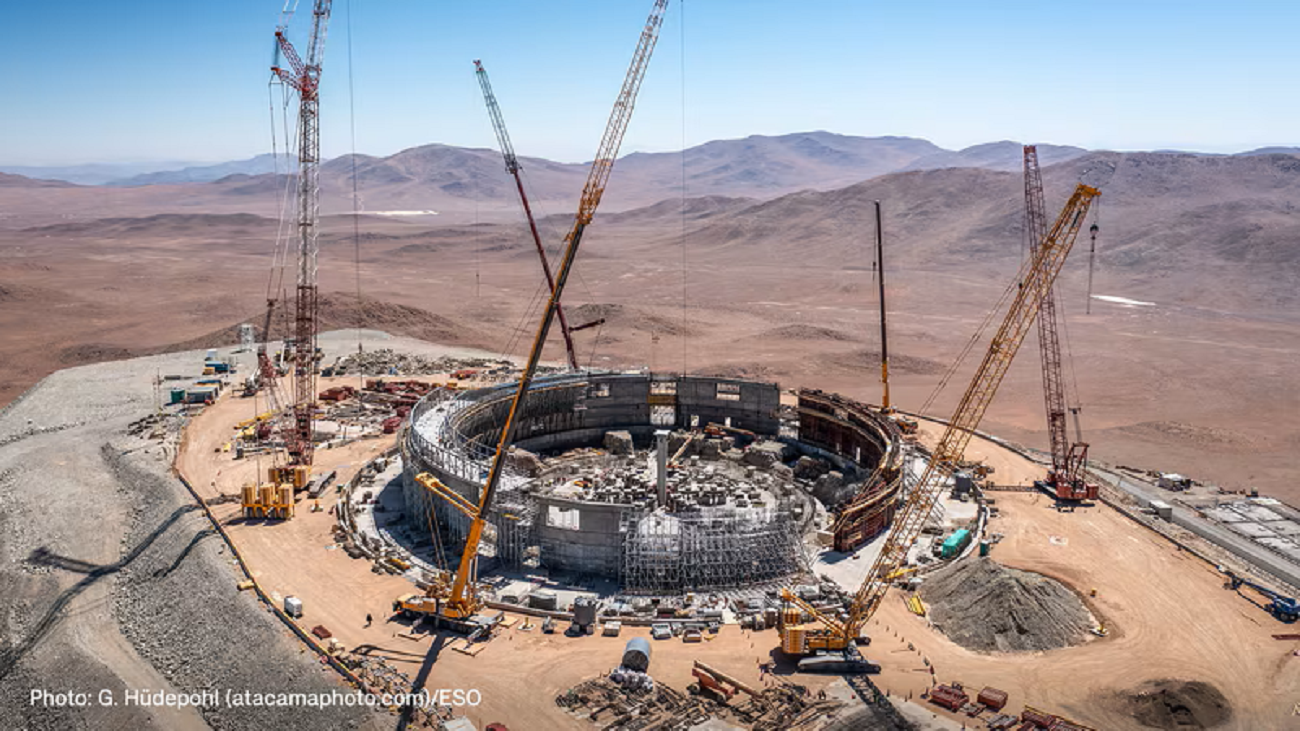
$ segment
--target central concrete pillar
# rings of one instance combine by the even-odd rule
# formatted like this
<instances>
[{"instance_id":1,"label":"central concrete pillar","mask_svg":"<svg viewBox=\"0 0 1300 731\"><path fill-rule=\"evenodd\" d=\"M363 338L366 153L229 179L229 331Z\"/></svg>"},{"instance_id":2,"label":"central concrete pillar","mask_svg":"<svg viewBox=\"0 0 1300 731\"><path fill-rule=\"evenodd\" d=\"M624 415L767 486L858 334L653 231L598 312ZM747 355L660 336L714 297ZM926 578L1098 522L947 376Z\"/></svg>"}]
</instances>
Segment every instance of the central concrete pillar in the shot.
<instances>
[{"instance_id":1,"label":"central concrete pillar","mask_svg":"<svg viewBox=\"0 0 1300 731\"><path fill-rule=\"evenodd\" d=\"M667 502L667 489L668 439L670 432L666 430L655 430L657 457L657 501L659 506L665 506Z\"/></svg>"}]
</instances>

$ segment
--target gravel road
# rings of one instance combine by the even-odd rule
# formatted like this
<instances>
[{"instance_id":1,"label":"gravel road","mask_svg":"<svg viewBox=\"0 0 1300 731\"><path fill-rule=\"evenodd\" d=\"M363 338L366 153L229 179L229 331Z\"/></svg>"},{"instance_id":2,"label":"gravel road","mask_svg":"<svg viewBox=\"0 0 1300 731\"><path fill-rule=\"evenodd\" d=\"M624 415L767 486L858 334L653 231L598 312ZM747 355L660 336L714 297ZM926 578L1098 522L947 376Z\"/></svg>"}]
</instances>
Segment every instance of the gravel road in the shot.
<instances>
[{"instance_id":1,"label":"gravel road","mask_svg":"<svg viewBox=\"0 0 1300 731\"><path fill-rule=\"evenodd\" d=\"M200 691L315 694L351 690L309 652L249 593L236 590L237 571L230 553L168 468L175 449L162 441L129 435L127 425L155 411L154 378L159 374L199 375L203 352L189 352L80 367L54 373L0 412L0 720L0 727L30 729L189 728L244 729L391 728L394 719L359 708L231 707L223 701L194 708L126 706L127 690L196 693ZM86 705L32 703L33 690L91 694ZM113 705L100 704L99 693L112 692Z\"/></svg>"}]
</instances>

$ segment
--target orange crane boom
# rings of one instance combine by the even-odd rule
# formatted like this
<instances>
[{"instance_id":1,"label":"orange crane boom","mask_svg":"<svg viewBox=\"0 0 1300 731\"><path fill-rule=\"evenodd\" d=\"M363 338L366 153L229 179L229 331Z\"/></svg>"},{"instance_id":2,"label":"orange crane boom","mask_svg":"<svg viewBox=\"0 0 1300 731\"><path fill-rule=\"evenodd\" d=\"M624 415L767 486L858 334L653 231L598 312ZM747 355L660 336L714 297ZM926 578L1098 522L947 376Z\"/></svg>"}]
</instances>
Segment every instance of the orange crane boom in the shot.
<instances>
[{"instance_id":1,"label":"orange crane boom","mask_svg":"<svg viewBox=\"0 0 1300 731\"><path fill-rule=\"evenodd\" d=\"M782 651L794 655L807 655L821 650L842 654L808 658L800 664L801 669L865 671L868 667L853 647L862 627L880 605L889 589L887 578L905 565L908 551L919 536L951 474L984 415L1040 309L1044 294L1050 289L1072 247L1092 200L1101 194L1098 190L1080 183L1034 255L1020 281L1015 296L978 369L942 435L922 475L895 516L894 523L880 553L852 601L845 622L834 618L801 601L790 589L784 589L781 596L787 601L780 628ZM816 621L812 627L800 621L805 613Z\"/></svg>"},{"instance_id":2,"label":"orange crane boom","mask_svg":"<svg viewBox=\"0 0 1300 731\"><path fill-rule=\"evenodd\" d=\"M446 600L438 610L439 617L457 621L467 620L477 611L478 605L470 580L486 518L503 473L509 446L514 439L517 422L537 368L550 326L575 259L585 227L591 222L604 190L632 113L636 98L661 27L668 0L656 0L644 28L585 185L573 226L566 238L566 244L553 287L504 423L486 482L483 486L477 506L470 512L462 505L457 507L472 517L464 551ZM399 600L394 608L415 608L404 600ZM416 479L424 483L432 476L419 475Z\"/></svg>"},{"instance_id":3,"label":"orange crane boom","mask_svg":"<svg viewBox=\"0 0 1300 731\"><path fill-rule=\"evenodd\" d=\"M495 132L498 139L506 170L514 179L518 193L542 267L549 288L553 291L555 287L555 281L522 181L519 162L508 134L499 106L492 89L487 73L480 60L475 60L476 73ZM571 369L578 370L579 366L571 333L562 305L557 302L556 311L565 345L568 361Z\"/></svg>"}]
</instances>

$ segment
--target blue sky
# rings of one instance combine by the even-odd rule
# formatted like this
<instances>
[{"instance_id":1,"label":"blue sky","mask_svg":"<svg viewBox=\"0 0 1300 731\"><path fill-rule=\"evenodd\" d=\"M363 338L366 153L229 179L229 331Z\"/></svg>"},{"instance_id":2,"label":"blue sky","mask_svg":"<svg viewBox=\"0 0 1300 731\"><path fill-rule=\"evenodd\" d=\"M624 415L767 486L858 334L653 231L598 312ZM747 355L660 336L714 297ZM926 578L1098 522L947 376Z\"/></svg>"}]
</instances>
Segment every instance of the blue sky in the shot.
<instances>
[{"instance_id":1,"label":"blue sky","mask_svg":"<svg viewBox=\"0 0 1300 731\"><path fill-rule=\"evenodd\" d=\"M950 149L1001 139L1116 149L1178 148L1222 152L1300 143L1300 44L1294 40L1300 5L1290 1L1098 0L1088 3L1002 0L877 3L857 1L673 0L623 151L666 151L715 139L822 129L848 134L922 136ZM267 80L280 4L274 0L225 0L215 3L68 0L60 3L6 2L0 16L0 163L13 165L146 160L225 160L251 156L270 148ZM428 142L495 147L473 72L472 59L484 59L519 153L577 162L592 156L651 1L643 0L468 1L416 0L336 0L326 49L322 97L323 147L327 157L350 152L348 74L350 10L357 151L381 155ZM311 3L305 0L290 28L293 39L304 45Z\"/></svg>"}]
</instances>

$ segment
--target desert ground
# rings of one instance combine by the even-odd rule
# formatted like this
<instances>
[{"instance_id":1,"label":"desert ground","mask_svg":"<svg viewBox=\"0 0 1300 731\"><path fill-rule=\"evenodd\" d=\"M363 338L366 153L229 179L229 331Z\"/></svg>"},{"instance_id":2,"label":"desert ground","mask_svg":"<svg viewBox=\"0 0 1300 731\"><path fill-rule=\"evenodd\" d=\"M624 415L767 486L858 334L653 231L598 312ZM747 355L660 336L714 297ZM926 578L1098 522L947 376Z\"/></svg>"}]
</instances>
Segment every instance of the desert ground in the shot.
<instances>
[{"instance_id":1,"label":"desert ground","mask_svg":"<svg viewBox=\"0 0 1300 731\"><path fill-rule=\"evenodd\" d=\"M272 270L280 178L255 174L212 182L109 189L0 176L0 405L0 523L5 643L0 699L29 728L104 722L94 712L34 712L19 695L35 683L66 676L97 687L189 688L213 683L273 689L330 688L339 685L248 594L235 591L230 561L167 469L176 455L124 431L155 408L154 378L191 368L195 349L234 344L239 323L262 324L269 295L278 301L270 336L286 333L285 285ZM949 378L947 372L1014 278L1025 254L1017 144L958 159L899 140L860 149L814 133L692 152L685 189L662 158L639 160L611 183L611 195L588 232L564 302L574 322L606 321L575 336L585 366L739 375L825 389L877 403L880 343L872 200L884 204L886 292L894 405L943 417L955 404L990 334ZM1250 488L1300 505L1294 458L1300 442L1300 386L1293 368L1300 345L1294 200L1300 191L1300 158L1288 153L1236 156L1064 151L1043 163L1049 211L1081 180L1102 187L1095 260L1085 232L1058 282L1070 401L1080 404L1083 436L1104 462L1179 473L1232 489ZM1224 588L1213 568L1104 506L1061 515L1030 495L1000 498L998 561L1065 581L1112 630L1106 638L1040 654L991 657L958 647L892 597L875 620L882 685L898 695L919 692L918 657L934 661L937 679L1006 688L1016 702L1040 706L1101 728L1127 728L1124 695L1148 680L1208 682L1232 704L1231 728L1285 728L1300 686L1291 643L1271 639L1272 619ZM535 253L493 152L436 146L363 161L364 214L354 218L345 163L326 170L321 238L321 330L372 328L447 346L518 356L526 350L544 290ZM329 516L307 512L283 527L229 523L259 580L275 593L299 593L347 645L368 645L417 672L427 649L384 622L362 626L408 585L330 549ZM455 684L468 673L498 683L476 722L512 718L572 728L549 701L555 693L606 668L615 640L591 638L559 655L548 651L566 640L511 630L476 657L442 651L429 684ZM1047 447L1037 344L1029 338L981 428L1038 450ZM249 467L222 469L213 452L241 407L222 401L193 424L177 465L206 497L231 492ZM536 205L552 255L567 230L583 169L531 162ZM729 629L692 653L753 682L775 635ZM133 725L249 727L252 717L203 718L182 711L138 710L121 722ZM1028 482L1040 471L1013 454L978 440L1001 480ZM377 716L275 717L280 726L375 726ZM688 656L667 650L659 660L669 683L684 684ZM354 469L378 443L323 456L324 462ZM511 680L522 668L541 682L536 689ZM157 621L162 614L198 618L189 624ZM559 338L553 336L545 357L560 361ZM260 665L242 662L251 647L265 657ZM345 331L331 353L355 348Z\"/></svg>"},{"instance_id":2,"label":"desert ground","mask_svg":"<svg viewBox=\"0 0 1300 731\"><path fill-rule=\"evenodd\" d=\"M1219 729L1284 728L1300 690L1300 665L1292 662L1297 643L1274 640L1278 623L1225 587L1216 568L1102 503L1062 514L1044 495L1025 493L996 493L1001 515L993 518L988 530L1005 535L991 554L998 563L1055 578L1077 594L1109 633L1080 645L1043 652L985 653L960 648L927 619L908 612L901 592L893 592L867 628L873 639L867 655L884 668L876 683L895 696L919 698L932 682L924 662L933 664L937 682L957 681L976 690L987 685L1009 691L1013 707L1026 705L1061 714L1098 729L1136 728L1128 702L1146 681L1205 682L1226 697L1232 718ZM369 563L332 549L332 514L307 512L304 500L295 519L283 524L244 520L235 502L214 507L263 587L275 597L298 595L312 610L304 625L324 624L348 647L365 647L414 676L435 640L427 633L408 638L406 623L380 621L366 627L365 614L387 619L392 598L411 589L404 579L371 572ZM472 657L442 648L428 678L429 687L454 687L471 681L489 700L469 714L478 723L497 721L532 728L582 728L581 724L554 709L554 695L612 666L627 636L647 635L645 628L627 628L621 638L570 638L511 628ZM236 491L256 465L219 452L235 425L252 414L251 400L227 397L192 421L177 457L177 467L207 500ZM690 681L690 662L697 658L756 686L762 683L757 664L775 658L776 634L724 627L713 641L697 646L674 640L654 643L655 677L682 690ZM992 465L1003 484L1026 484L1037 477L1040 466L985 439L976 439L967 454ZM320 453L319 464L349 479L364 461L392 445L390 436ZM819 691L834 678L801 678L797 681ZM927 424L922 441L933 444L939 431ZM947 715L927 705L930 714Z\"/></svg>"}]
</instances>

